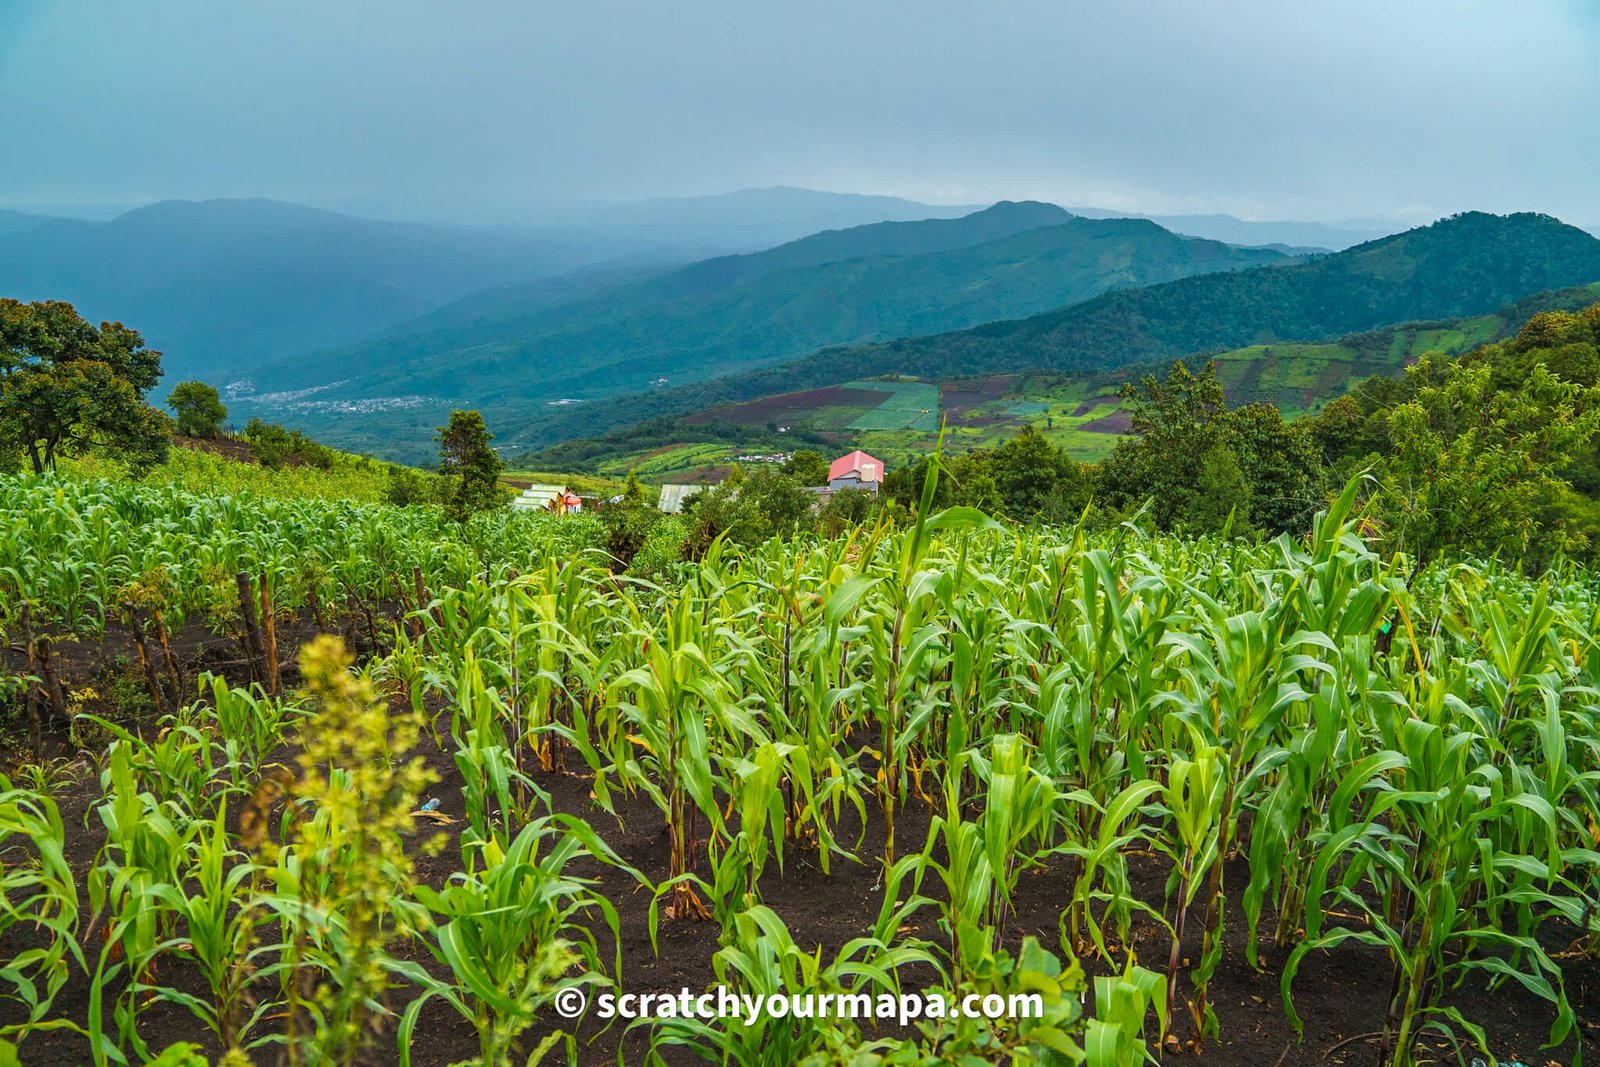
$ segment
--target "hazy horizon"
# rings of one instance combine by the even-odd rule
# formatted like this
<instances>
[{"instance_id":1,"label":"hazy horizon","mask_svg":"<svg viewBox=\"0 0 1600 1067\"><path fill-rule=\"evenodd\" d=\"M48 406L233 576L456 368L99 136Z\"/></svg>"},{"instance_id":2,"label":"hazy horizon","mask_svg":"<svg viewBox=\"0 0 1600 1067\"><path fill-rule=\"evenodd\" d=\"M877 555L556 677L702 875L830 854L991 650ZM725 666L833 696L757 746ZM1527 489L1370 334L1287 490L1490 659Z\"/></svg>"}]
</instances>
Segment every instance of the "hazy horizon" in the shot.
<instances>
[{"instance_id":1,"label":"hazy horizon","mask_svg":"<svg viewBox=\"0 0 1600 1067\"><path fill-rule=\"evenodd\" d=\"M699 195L778 185L893 196L942 205L1029 199L1147 214L1228 214L1244 219L1413 224L1462 210L1541 211L1584 225L1600 222L1600 191L1591 180L1600 151L1584 133L1600 103L1600 11L1582 0L1551 0L1513 7L1480 0L1422 0L1402 6L1365 0L1288 6L1247 0L1226 10L1159 0L1107 10L1061 0L824 2L780 11L715 0L667 8L610 0L558 7L493 0L452 8L420 0L356 0L331 7L293 0L253 9L177 0L159 6L14 0L0 14L0 119L9 143L29 146L0 160L0 205L125 207L163 200L264 196L375 217L467 222L536 221L576 204Z\"/></svg>"}]
</instances>

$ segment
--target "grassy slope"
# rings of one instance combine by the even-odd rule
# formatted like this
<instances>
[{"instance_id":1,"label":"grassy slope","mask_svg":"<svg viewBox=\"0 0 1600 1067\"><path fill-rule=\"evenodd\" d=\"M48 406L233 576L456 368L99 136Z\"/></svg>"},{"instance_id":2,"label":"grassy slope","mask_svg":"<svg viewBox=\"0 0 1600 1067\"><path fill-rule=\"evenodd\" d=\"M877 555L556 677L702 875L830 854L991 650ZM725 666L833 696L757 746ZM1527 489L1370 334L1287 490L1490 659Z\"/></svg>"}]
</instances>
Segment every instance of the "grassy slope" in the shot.
<instances>
[{"instance_id":1,"label":"grassy slope","mask_svg":"<svg viewBox=\"0 0 1600 1067\"><path fill-rule=\"evenodd\" d=\"M336 452L332 466L326 470L304 465L274 469L203 448L178 446L172 449L167 464L153 469L141 479L146 484L169 486L187 491L212 495L244 492L270 498L310 498L374 503L382 500L390 464L362 456ZM118 481L126 477L122 464L98 455L63 461L60 468L67 475Z\"/></svg>"}]
</instances>

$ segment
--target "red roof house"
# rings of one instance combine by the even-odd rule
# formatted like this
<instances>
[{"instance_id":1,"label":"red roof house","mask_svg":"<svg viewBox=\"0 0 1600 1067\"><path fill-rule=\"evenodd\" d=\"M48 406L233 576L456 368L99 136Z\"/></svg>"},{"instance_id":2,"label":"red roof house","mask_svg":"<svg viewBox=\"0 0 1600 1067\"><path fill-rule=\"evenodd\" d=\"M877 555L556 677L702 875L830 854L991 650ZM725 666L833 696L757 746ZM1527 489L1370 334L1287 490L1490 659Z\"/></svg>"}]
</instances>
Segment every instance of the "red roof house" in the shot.
<instances>
[{"instance_id":1,"label":"red roof house","mask_svg":"<svg viewBox=\"0 0 1600 1067\"><path fill-rule=\"evenodd\" d=\"M882 480L885 468L881 461L862 451L857 450L832 462L829 469L829 490L856 488L876 492Z\"/></svg>"}]
</instances>

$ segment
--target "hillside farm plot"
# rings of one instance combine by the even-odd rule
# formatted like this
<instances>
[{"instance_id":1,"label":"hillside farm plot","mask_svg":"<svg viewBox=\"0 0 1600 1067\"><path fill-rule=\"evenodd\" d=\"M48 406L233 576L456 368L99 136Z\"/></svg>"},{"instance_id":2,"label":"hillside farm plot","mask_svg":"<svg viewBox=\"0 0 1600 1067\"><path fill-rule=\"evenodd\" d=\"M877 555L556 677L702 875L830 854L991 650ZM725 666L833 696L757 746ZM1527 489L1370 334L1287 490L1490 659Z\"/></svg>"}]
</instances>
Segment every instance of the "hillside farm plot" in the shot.
<instances>
[{"instance_id":1,"label":"hillside farm plot","mask_svg":"<svg viewBox=\"0 0 1600 1067\"><path fill-rule=\"evenodd\" d=\"M0 1031L30 1067L206 1062L155 1055L171 1042L291 1050L286 1063L513 1064L571 1034L589 1062L786 1066L910 1041L923 1064L986 1062L1003 1039L1038 1063L1097 1034L1105 1054L1082 1067L1140 1067L1160 1045L1187 1045L1168 1065L1340 1064L1578 1063L1600 995L1600 857L1594 849L1600 710L1593 572L1566 564L1533 581L1499 563L1441 560L1416 575L1365 543L1354 483L1302 536L1265 543L975 523L929 535L929 515L830 537L727 544L655 583L615 574L600 516L482 513L463 527L437 509L221 495L106 480L0 476L0 684L48 707L55 672L81 721L11 719L0 797L1 968ZM788 994L1034 992L1047 1016L1032 1030L1002 1017L969 1037L946 1017L919 1026L797 1013L757 1023L665 1017L634 1027L566 1013L561 991L705 991L730 980ZM124 653L147 640L146 613L169 626L141 670ZM336 1011L361 1023L344 1036L317 1024ZM280 975L315 975L317 999ZM366 916L366 941L337 936ZM68 750L75 759L8 765Z\"/></svg>"},{"instance_id":2,"label":"hillside farm plot","mask_svg":"<svg viewBox=\"0 0 1600 1067\"><path fill-rule=\"evenodd\" d=\"M918 381L860 381L851 383L845 388L855 390L868 390L886 395L877 406L853 420L847 428L859 431L892 430L904 429L925 432L936 432L939 426L940 396L938 387L930 383Z\"/></svg>"},{"instance_id":3,"label":"hillside farm plot","mask_svg":"<svg viewBox=\"0 0 1600 1067\"><path fill-rule=\"evenodd\" d=\"M717 443L688 443L663 446L605 461L600 466L600 474L625 478L630 471L640 479L653 482L668 481L686 474L726 465L737 450L731 446Z\"/></svg>"},{"instance_id":4,"label":"hillside farm plot","mask_svg":"<svg viewBox=\"0 0 1600 1067\"><path fill-rule=\"evenodd\" d=\"M688 416L683 421L692 424L722 422L755 427L776 424L780 426L804 425L818 431L844 431L852 422L878 407L884 400L881 390L866 388L861 382L772 396L741 404L719 407Z\"/></svg>"}]
</instances>

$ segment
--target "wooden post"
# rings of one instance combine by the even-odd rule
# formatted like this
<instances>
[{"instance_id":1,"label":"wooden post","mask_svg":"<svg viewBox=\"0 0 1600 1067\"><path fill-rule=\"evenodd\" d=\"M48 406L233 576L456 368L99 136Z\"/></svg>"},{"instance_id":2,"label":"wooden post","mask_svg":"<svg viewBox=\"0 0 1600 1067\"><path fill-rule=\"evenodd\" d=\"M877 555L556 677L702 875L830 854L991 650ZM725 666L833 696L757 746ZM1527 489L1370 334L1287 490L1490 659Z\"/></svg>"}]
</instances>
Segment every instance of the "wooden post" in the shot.
<instances>
[{"instance_id":1,"label":"wooden post","mask_svg":"<svg viewBox=\"0 0 1600 1067\"><path fill-rule=\"evenodd\" d=\"M308 595L309 604L320 632L329 632L330 628L324 612L322 603L316 589L312 586Z\"/></svg>"},{"instance_id":2,"label":"wooden post","mask_svg":"<svg viewBox=\"0 0 1600 1067\"><path fill-rule=\"evenodd\" d=\"M36 643L40 668L40 674L50 706L54 715L63 722L70 722L70 717L67 708L60 680L51 657L51 644L48 637L39 637Z\"/></svg>"},{"instance_id":3,"label":"wooden post","mask_svg":"<svg viewBox=\"0 0 1600 1067\"><path fill-rule=\"evenodd\" d=\"M236 573L236 582L241 608L243 633L246 656L250 663L252 679L265 685L266 679L262 669L261 639L256 625L254 603L249 577L244 571Z\"/></svg>"},{"instance_id":4,"label":"wooden post","mask_svg":"<svg viewBox=\"0 0 1600 1067\"><path fill-rule=\"evenodd\" d=\"M263 571L259 580L259 589L262 625L265 636L265 659L268 691L274 696L278 695L280 678L276 632L275 611L267 574Z\"/></svg>"},{"instance_id":5,"label":"wooden post","mask_svg":"<svg viewBox=\"0 0 1600 1067\"><path fill-rule=\"evenodd\" d=\"M154 607L152 614L158 639L162 649L165 665L171 677L173 687L172 698L175 708L184 702L185 684L181 667L170 645L161 610Z\"/></svg>"},{"instance_id":6,"label":"wooden post","mask_svg":"<svg viewBox=\"0 0 1600 1067\"><path fill-rule=\"evenodd\" d=\"M159 683L148 653L146 636L142 618L133 604L123 604L124 611L128 614L130 630L134 639L140 663L152 699L157 718L165 714L165 704Z\"/></svg>"}]
</instances>

